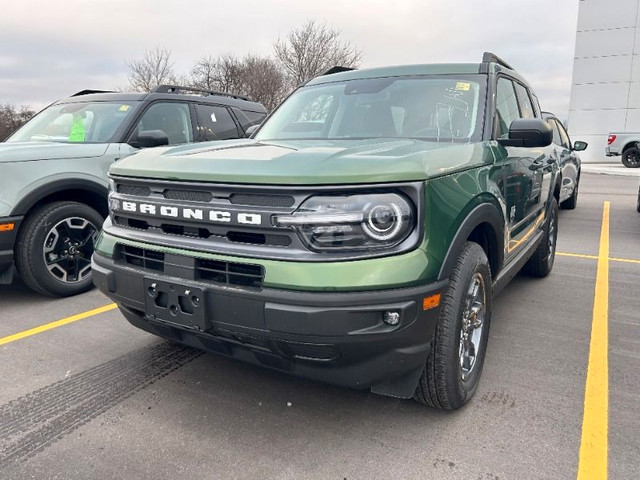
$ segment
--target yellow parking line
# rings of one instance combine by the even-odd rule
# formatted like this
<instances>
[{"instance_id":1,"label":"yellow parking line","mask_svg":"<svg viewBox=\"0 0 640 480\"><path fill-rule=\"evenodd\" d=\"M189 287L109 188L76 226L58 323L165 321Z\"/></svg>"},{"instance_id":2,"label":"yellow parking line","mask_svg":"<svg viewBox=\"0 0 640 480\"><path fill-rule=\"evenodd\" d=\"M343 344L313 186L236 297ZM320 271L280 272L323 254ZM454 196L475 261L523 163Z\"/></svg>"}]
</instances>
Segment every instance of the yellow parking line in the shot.
<instances>
[{"instance_id":1,"label":"yellow parking line","mask_svg":"<svg viewBox=\"0 0 640 480\"><path fill-rule=\"evenodd\" d=\"M556 252L556 255L561 256L573 257L577 258L594 259L596 260L600 257L593 255L580 254L570 253L560 252Z\"/></svg>"},{"instance_id":2,"label":"yellow parking line","mask_svg":"<svg viewBox=\"0 0 640 480\"><path fill-rule=\"evenodd\" d=\"M0 338L0 345L6 344L34 335L80 320L112 310L116 308L116 304L109 304L104 306L88 311L74 315L46 324L8 336Z\"/></svg>"},{"instance_id":3,"label":"yellow parking line","mask_svg":"<svg viewBox=\"0 0 640 480\"><path fill-rule=\"evenodd\" d=\"M590 259L598 260L600 256L592 255L580 254L561 252L556 252L556 255L561 256ZM610 261L628 263L636 264L640 264L640 260L636 259L632 259L613 257L609 257L608 260Z\"/></svg>"},{"instance_id":4,"label":"yellow parking line","mask_svg":"<svg viewBox=\"0 0 640 480\"><path fill-rule=\"evenodd\" d=\"M628 263L631 263L640 264L640 260L633 259L619 258L618 258L613 257L608 259L611 261Z\"/></svg>"},{"instance_id":5,"label":"yellow parking line","mask_svg":"<svg viewBox=\"0 0 640 480\"><path fill-rule=\"evenodd\" d=\"M610 202L604 202L597 269L589 356L585 392L584 408L577 480L606 480L607 476L608 454L608 305L609 253L609 218Z\"/></svg>"}]
</instances>

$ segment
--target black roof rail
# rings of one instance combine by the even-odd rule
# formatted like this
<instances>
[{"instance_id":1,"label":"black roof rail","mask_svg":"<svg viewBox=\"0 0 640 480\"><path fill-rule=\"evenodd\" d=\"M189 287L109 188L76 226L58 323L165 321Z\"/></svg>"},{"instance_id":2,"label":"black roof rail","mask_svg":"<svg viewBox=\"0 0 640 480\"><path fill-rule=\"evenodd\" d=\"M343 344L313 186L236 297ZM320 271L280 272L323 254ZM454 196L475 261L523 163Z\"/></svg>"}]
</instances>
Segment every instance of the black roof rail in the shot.
<instances>
[{"instance_id":1,"label":"black roof rail","mask_svg":"<svg viewBox=\"0 0 640 480\"><path fill-rule=\"evenodd\" d=\"M484 52L482 59L482 63L496 63L504 67L505 68L516 71L515 70L510 64L509 64L496 55L490 52Z\"/></svg>"},{"instance_id":2,"label":"black roof rail","mask_svg":"<svg viewBox=\"0 0 640 480\"><path fill-rule=\"evenodd\" d=\"M205 89L194 87L189 87L173 85L157 85L150 93L177 93L181 91L203 93L208 95L223 96L248 101L253 101L249 97L242 95Z\"/></svg>"},{"instance_id":3,"label":"black roof rail","mask_svg":"<svg viewBox=\"0 0 640 480\"><path fill-rule=\"evenodd\" d=\"M320 76L329 75L342 72L355 70L355 68L348 67L342 66L335 66L333 67L332 67L326 71L320 74Z\"/></svg>"},{"instance_id":4,"label":"black roof rail","mask_svg":"<svg viewBox=\"0 0 640 480\"><path fill-rule=\"evenodd\" d=\"M99 93L113 93L113 91L101 90L86 89L78 92L70 96L72 97L83 96L83 95Z\"/></svg>"}]
</instances>

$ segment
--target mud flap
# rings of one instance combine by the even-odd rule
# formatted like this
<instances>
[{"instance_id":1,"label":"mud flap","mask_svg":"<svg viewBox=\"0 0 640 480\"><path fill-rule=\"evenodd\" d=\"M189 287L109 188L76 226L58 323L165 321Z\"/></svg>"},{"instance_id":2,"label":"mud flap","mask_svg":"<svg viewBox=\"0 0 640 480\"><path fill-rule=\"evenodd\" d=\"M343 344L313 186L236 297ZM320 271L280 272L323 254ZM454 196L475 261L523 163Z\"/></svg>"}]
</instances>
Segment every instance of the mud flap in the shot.
<instances>
[{"instance_id":1,"label":"mud flap","mask_svg":"<svg viewBox=\"0 0 640 480\"><path fill-rule=\"evenodd\" d=\"M0 273L0 284L4 285L7 284L11 284L13 280L14 273L14 269L12 264L11 266L6 269L5 271L1 272Z\"/></svg>"},{"instance_id":2,"label":"mud flap","mask_svg":"<svg viewBox=\"0 0 640 480\"><path fill-rule=\"evenodd\" d=\"M376 394L393 397L395 398L408 399L412 398L414 394L424 367L421 367L401 376L380 384L375 385L371 387L371 392Z\"/></svg>"}]
</instances>

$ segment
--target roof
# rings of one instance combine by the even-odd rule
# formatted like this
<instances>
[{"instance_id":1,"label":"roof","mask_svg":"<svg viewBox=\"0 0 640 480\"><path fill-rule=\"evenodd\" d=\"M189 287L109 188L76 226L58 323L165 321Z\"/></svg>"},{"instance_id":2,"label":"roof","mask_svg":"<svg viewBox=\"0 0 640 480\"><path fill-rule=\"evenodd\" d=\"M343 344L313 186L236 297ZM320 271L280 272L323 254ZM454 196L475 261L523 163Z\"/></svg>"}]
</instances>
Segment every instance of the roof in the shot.
<instances>
[{"instance_id":1,"label":"roof","mask_svg":"<svg viewBox=\"0 0 640 480\"><path fill-rule=\"evenodd\" d=\"M429 75L454 74L479 74L479 69L481 64L476 63L474 64L430 64L393 66L365 69L353 70L321 76L315 78L309 81L306 85L312 85L358 79L404 76Z\"/></svg>"},{"instance_id":2,"label":"roof","mask_svg":"<svg viewBox=\"0 0 640 480\"><path fill-rule=\"evenodd\" d=\"M523 78L508 64L494 55L485 53L482 60L489 60L479 63L458 63L436 64L421 64L393 66L345 71L338 73L323 74L309 81L304 85L314 85L360 79L389 77L406 76L437 75L448 75L496 74L500 72L506 72L524 84L528 85L527 81Z\"/></svg>"},{"instance_id":3,"label":"roof","mask_svg":"<svg viewBox=\"0 0 640 480\"><path fill-rule=\"evenodd\" d=\"M260 112L266 112L264 106L256 102L235 98L224 95L197 95L174 93L137 93L115 92L103 92L101 93L90 93L82 95L75 95L60 100L54 103L103 102L111 101L120 102L151 100L161 99L164 100L178 100L195 101L203 103L212 103L230 106L234 106L244 110Z\"/></svg>"}]
</instances>

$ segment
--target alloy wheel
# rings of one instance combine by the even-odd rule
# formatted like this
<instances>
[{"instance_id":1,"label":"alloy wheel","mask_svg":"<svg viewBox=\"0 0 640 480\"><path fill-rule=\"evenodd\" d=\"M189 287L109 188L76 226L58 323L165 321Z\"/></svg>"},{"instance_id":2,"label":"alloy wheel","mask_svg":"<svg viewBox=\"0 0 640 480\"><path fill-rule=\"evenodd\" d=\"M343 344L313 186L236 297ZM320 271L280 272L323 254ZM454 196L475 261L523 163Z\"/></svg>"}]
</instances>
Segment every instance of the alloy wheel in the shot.
<instances>
[{"instance_id":1,"label":"alloy wheel","mask_svg":"<svg viewBox=\"0 0 640 480\"><path fill-rule=\"evenodd\" d=\"M55 224L46 234L43 249L43 254L46 266L52 276L62 282L69 283L77 283L87 278L91 272L91 257L93 253L95 239L99 230L94 224L85 218L77 217L69 217Z\"/></svg>"},{"instance_id":2,"label":"alloy wheel","mask_svg":"<svg viewBox=\"0 0 640 480\"><path fill-rule=\"evenodd\" d=\"M475 273L471 281L465 300L465 304L463 312L459 346L459 357L461 377L463 381L467 379L474 369L480 350L486 310L486 291L483 276L479 273Z\"/></svg>"}]
</instances>

